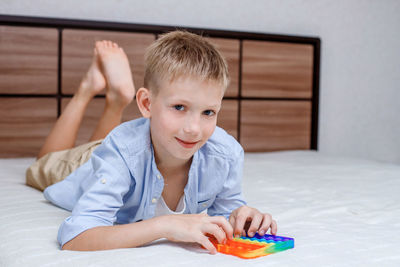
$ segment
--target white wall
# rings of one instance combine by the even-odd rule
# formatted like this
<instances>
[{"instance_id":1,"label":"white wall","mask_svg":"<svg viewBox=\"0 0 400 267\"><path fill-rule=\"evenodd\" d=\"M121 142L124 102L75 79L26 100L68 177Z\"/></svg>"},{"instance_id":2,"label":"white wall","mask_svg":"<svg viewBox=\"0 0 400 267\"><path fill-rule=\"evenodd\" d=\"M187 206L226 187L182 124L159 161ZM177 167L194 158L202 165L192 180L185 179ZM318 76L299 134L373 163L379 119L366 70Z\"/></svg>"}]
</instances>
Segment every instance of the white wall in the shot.
<instances>
[{"instance_id":1,"label":"white wall","mask_svg":"<svg viewBox=\"0 0 400 267\"><path fill-rule=\"evenodd\" d=\"M284 34L318 36L322 41L320 95L319 150L325 153L360 157L400 163L400 15L400 1L396 0L375 1L369 0L320 0L316 1L298 0L257 0L253 1L235 0L172 0L168 1L158 0L107 0L87 1L75 0L63 1L41 0L0 0L0 14L8 14L128 22L251 31Z\"/></svg>"}]
</instances>

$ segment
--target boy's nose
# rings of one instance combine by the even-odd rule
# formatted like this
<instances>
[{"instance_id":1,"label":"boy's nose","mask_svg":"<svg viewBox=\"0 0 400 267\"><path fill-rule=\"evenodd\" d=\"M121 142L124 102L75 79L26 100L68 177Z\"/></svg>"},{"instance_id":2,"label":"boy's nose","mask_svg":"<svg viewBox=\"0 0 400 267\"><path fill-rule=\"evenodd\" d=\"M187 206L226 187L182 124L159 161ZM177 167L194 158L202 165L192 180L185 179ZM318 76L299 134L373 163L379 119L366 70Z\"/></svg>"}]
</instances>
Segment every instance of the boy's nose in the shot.
<instances>
[{"instance_id":1,"label":"boy's nose","mask_svg":"<svg viewBox=\"0 0 400 267\"><path fill-rule=\"evenodd\" d=\"M183 128L184 132L193 136L195 136L199 134L200 130L200 119L198 116L194 115L190 116L188 116L185 121L185 124Z\"/></svg>"}]
</instances>

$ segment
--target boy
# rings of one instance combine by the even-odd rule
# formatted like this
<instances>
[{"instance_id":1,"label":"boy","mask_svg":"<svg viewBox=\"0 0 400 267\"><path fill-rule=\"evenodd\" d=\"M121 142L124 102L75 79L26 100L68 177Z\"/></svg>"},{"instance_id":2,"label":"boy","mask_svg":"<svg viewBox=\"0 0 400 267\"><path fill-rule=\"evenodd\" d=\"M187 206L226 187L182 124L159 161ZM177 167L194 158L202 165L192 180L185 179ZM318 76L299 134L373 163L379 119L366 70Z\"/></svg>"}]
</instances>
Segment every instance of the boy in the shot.
<instances>
[{"instance_id":1,"label":"boy","mask_svg":"<svg viewBox=\"0 0 400 267\"><path fill-rule=\"evenodd\" d=\"M72 167L68 161L62 168L67 174L79 165L83 164L62 181L46 188L44 193L47 200L73 213L60 226L58 240L63 250L95 250L134 247L162 238L180 242L197 242L214 254L217 250L208 239L207 234L214 235L221 244L234 236L246 234L253 236L256 231L263 235L270 227L272 234L276 234L276 223L269 214L264 214L245 205L241 192L240 183L243 160L243 150L234 138L216 126L217 118L224 92L228 84L228 72L226 62L217 50L203 38L191 33L177 31L163 35L147 49L145 63L146 68L144 87L137 91L136 100L143 118L124 123L107 133L120 122L122 111L131 101L135 92L126 55L119 46L109 41L97 42L94 60L76 95L57 122L39 154L46 161L51 161L51 156L62 154L61 161L65 153L71 153L77 163ZM85 108L90 99L107 84L106 108L92 137L93 143L69 150L62 150L72 147ZM28 184L45 186L56 181L60 177L47 178L51 181L41 182L37 175L41 159L27 171ZM67 129L73 129L72 138L60 137ZM199 213L207 209L208 215ZM102 142L94 140L106 137Z\"/></svg>"}]
</instances>

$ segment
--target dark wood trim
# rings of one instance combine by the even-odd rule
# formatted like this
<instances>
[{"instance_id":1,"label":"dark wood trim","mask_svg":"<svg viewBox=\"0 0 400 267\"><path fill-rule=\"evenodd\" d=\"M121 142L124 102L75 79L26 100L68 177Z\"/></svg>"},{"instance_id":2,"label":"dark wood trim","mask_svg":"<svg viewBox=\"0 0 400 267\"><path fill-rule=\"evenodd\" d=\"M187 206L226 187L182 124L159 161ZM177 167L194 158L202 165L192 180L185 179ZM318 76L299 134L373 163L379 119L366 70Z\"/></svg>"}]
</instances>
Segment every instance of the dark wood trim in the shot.
<instances>
[{"instance_id":1,"label":"dark wood trim","mask_svg":"<svg viewBox=\"0 0 400 267\"><path fill-rule=\"evenodd\" d=\"M320 39L317 39L314 45L314 55L313 60L314 58L313 67L313 87L312 106L311 139L311 149L314 150L318 150L318 136L319 114L319 89L320 67Z\"/></svg>"},{"instance_id":2,"label":"dark wood trim","mask_svg":"<svg viewBox=\"0 0 400 267\"><path fill-rule=\"evenodd\" d=\"M258 32L249 32L213 29L205 29L181 26L151 25L145 24L125 23L105 21L82 20L74 19L47 18L41 17L17 16L13 15L0 15L0 24L5 25L23 26L32 27L43 27L60 28L58 27L73 29L109 30L116 31L150 33L159 34L179 29L190 31L202 35L211 37L230 38L240 39L261 40L265 40L281 42L308 43L315 43L318 37L308 37L292 35L269 34Z\"/></svg>"}]
</instances>

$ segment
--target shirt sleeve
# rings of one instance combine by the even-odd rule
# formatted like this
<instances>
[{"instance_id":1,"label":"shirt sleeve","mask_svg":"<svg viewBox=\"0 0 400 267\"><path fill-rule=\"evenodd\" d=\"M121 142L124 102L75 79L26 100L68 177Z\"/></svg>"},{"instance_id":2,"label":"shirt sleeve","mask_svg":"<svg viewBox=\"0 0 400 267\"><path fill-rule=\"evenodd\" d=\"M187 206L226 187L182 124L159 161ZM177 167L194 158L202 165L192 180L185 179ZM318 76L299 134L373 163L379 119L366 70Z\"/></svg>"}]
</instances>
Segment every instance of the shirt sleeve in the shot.
<instances>
[{"instance_id":1,"label":"shirt sleeve","mask_svg":"<svg viewBox=\"0 0 400 267\"><path fill-rule=\"evenodd\" d=\"M134 184L131 178L124 154L124 147L116 145L112 137L108 136L103 142L93 153L85 168L81 172L79 167L73 174L83 180L80 186L83 191L82 195L73 208L71 216L66 219L61 225L58 232L58 242L62 246L69 241L81 233L89 229L100 226L108 226L113 225L116 220L116 214L124 203L123 200L124 196Z\"/></svg>"},{"instance_id":2,"label":"shirt sleeve","mask_svg":"<svg viewBox=\"0 0 400 267\"><path fill-rule=\"evenodd\" d=\"M208 209L207 213L211 216L223 216L228 219L232 211L241 206L246 205L242 192L241 187L241 182L243 171L243 167L244 153L242 148L239 144L238 152L234 154L235 156L230 160L229 165L229 169L228 174L222 188L221 192L217 194L216 198L212 205Z\"/></svg>"}]
</instances>

